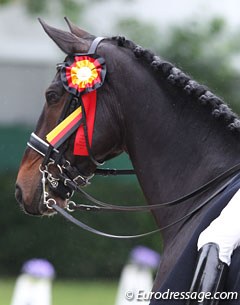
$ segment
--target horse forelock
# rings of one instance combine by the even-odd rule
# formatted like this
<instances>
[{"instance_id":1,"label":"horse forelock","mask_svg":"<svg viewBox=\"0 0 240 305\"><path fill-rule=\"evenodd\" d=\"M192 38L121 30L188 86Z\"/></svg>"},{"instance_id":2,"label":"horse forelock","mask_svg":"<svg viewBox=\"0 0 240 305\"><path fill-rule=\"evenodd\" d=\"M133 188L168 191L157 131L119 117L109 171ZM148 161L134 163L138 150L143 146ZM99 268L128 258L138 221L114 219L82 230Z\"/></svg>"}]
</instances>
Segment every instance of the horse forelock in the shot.
<instances>
[{"instance_id":1,"label":"horse forelock","mask_svg":"<svg viewBox=\"0 0 240 305\"><path fill-rule=\"evenodd\" d=\"M163 59L156 55L151 51L140 46L129 40L125 39L125 37L120 36L116 36L111 39L117 42L118 46L126 48L132 51L136 58L138 58L149 65L153 72L160 74L164 78L175 88L181 89L177 92L182 92L182 95L189 96L192 100L196 100L200 105L204 106L208 106L211 110L211 115L215 118L221 118L227 128L231 131L235 131L240 134L240 120L237 114L234 113L230 108L222 99L215 95L205 86L200 84L171 63Z\"/></svg>"}]
</instances>

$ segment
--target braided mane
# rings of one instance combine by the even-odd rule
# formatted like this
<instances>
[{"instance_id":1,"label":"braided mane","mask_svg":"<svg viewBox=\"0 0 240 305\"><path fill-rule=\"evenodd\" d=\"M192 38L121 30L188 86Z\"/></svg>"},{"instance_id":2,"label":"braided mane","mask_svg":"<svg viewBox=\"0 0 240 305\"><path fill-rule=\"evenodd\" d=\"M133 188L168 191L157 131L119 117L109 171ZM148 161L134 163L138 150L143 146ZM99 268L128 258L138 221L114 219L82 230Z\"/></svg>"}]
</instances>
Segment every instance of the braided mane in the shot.
<instances>
[{"instance_id":1,"label":"braided mane","mask_svg":"<svg viewBox=\"0 0 240 305\"><path fill-rule=\"evenodd\" d=\"M155 71L161 73L162 76L166 78L168 82L175 86L182 89L186 94L194 98L202 105L209 105L211 109L212 116L215 118L222 118L226 125L229 130L234 131L240 132L240 120L238 116L225 104L223 100L218 97L208 90L206 86L201 85L172 64L164 60L157 56L151 51L143 48L128 40L121 36L116 36L111 39L117 42L118 46L124 47L130 49L134 54L138 58L140 58L150 65L151 68Z\"/></svg>"}]
</instances>

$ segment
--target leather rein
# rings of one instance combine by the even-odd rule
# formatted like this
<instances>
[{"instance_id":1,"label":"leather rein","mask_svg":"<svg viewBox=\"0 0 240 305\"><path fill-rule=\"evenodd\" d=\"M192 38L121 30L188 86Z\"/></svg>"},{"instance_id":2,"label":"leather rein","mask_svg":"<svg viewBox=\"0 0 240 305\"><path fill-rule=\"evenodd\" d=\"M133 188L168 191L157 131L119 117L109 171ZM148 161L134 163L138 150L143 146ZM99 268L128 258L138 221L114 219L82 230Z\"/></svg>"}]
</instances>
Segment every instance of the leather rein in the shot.
<instances>
[{"instance_id":1,"label":"leather rein","mask_svg":"<svg viewBox=\"0 0 240 305\"><path fill-rule=\"evenodd\" d=\"M125 239L143 237L167 229L193 215L223 191L234 179L240 170L240 163L234 166L202 186L187 194L173 201L157 204L149 205L125 206L105 203L91 196L82 189L82 186L89 184L89 180L95 175L110 176L135 174L135 171L131 169L129 170L105 169L97 168L93 176L87 177L79 173L78 169L65 159L64 152L48 143L39 137L34 133L32 133L28 142L28 147L32 149L44 157L43 161L39 169L42 175L43 203L49 210L53 210L71 222L85 230L98 235L112 238ZM223 183L217 190L190 212L178 219L174 222L164 227L145 233L134 235L115 235L106 233L98 230L85 224L72 216L68 212L78 211L109 212L147 212L159 209L168 206L174 206L208 191L213 187L217 187L219 183ZM76 104L80 104L82 108L82 117L78 125L83 125L84 129L84 135L89 158L96 166L103 165L95 160L92 153L89 140L89 136L87 130L86 115L82 101L81 95L77 97L72 94L61 116L60 122L64 119L68 111L72 112L76 108ZM66 211L62 208L58 206L56 200L49 196L48 189L52 190L61 197L67 200L67 204ZM70 199L75 191L79 193L85 198L93 203L93 205L77 204ZM97 37L93 42L89 50L85 55L90 55L95 54L99 43L105 38ZM51 172L52 165L58 169L58 173L53 175ZM70 105L74 109L69 109ZM66 141L69 137L63 140Z\"/></svg>"}]
</instances>

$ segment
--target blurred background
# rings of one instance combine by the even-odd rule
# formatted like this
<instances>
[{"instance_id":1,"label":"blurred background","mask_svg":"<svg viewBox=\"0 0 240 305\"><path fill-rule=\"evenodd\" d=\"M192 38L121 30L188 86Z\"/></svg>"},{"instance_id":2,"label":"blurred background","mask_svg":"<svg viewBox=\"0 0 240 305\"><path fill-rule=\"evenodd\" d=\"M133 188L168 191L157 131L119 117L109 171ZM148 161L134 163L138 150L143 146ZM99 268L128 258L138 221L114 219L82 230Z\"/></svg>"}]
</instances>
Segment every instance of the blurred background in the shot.
<instances>
[{"instance_id":1,"label":"blurred background","mask_svg":"<svg viewBox=\"0 0 240 305\"><path fill-rule=\"evenodd\" d=\"M15 281L24 262L32 258L44 258L51 262L56 272L56 278L53 287L53 304L58 305L64 304L73 305L85 302L89 305L114 304L115 297L120 273L129 256L131 249L140 244L161 253L161 241L158 235L139 240L129 241L121 241L98 237L82 231L56 216L52 218L41 218L25 216L20 210L14 198L14 186L18 167L26 145L27 140L36 123L44 103L44 93L54 76L56 63L63 60L64 56L46 35L37 20L39 16L55 27L67 29L62 17L67 16L82 28L96 35L104 36L123 35L143 46L151 49L164 58L174 63L225 100L236 112L240 113L240 5L238 0L197 0L193 1L183 0L97 0L0 0L0 180L0 208L0 305L9 305ZM134 204L145 201L137 181L133 176L123 178L94 178L88 192L99 198L110 202ZM155 224L150 214L82 214L81 219L99 229L118 234L140 233L154 228ZM124 155L106 165L120 168L131 167L128 156Z\"/></svg>"}]
</instances>

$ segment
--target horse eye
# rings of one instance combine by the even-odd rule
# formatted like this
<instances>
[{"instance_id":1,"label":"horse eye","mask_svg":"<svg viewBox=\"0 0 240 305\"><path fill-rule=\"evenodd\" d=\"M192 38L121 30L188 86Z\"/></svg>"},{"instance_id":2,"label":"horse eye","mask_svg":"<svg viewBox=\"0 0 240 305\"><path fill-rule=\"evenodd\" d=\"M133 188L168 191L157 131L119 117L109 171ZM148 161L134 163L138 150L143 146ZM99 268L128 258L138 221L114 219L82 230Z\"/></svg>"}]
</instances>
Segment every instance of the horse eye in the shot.
<instances>
[{"instance_id":1,"label":"horse eye","mask_svg":"<svg viewBox=\"0 0 240 305\"><path fill-rule=\"evenodd\" d=\"M56 103L59 99L60 98L58 94L54 91L49 91L47 92L46 93L46 99L48 103L53 104L51 103Z\"/></svg>"}]
</instances>

